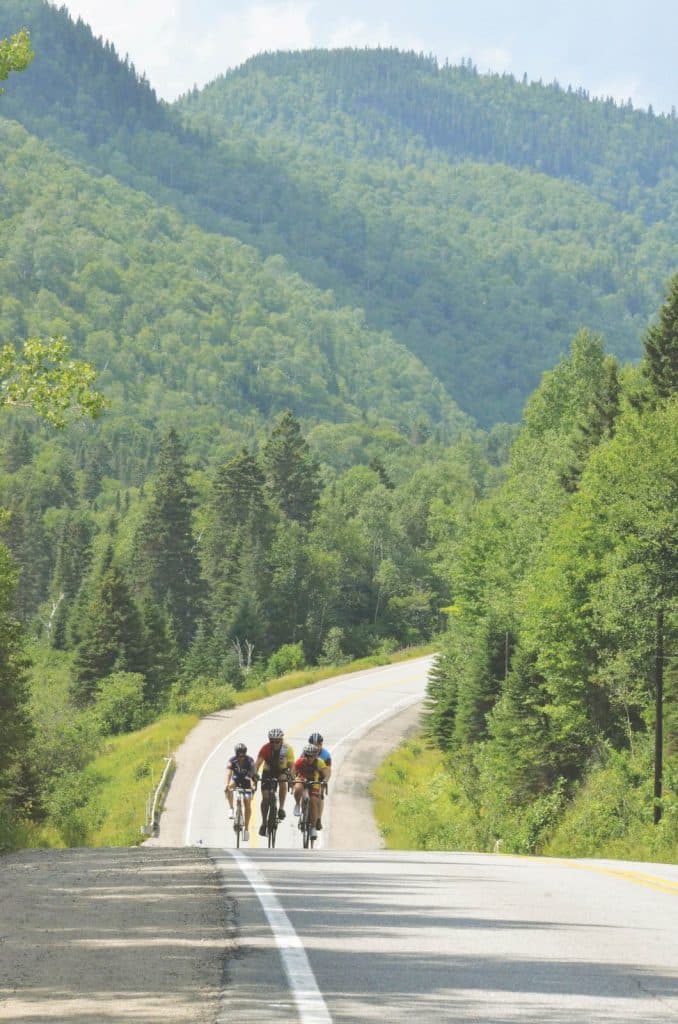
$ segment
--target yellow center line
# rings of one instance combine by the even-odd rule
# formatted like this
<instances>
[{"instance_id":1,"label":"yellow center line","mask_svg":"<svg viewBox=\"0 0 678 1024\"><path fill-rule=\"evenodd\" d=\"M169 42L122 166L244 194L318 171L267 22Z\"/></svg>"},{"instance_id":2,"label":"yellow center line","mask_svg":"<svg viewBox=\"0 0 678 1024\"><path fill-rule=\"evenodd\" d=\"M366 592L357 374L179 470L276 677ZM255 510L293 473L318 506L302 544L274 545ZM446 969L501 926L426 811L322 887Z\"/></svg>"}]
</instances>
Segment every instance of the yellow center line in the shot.
<instances>
[{"instance_id":1,"label":"yellow center line","mask_svg":"<svg viewBox=\"0 0 678 1024\"><path fill-rule=\"evenodd\" d=\"M570 868L598 873L618 878L653 889L671 894L678 895L678 883L664 878L630 870L599 867L594 865L582 864L571 861L562 860L558 862Z\"/></svg>"}]
</instances>

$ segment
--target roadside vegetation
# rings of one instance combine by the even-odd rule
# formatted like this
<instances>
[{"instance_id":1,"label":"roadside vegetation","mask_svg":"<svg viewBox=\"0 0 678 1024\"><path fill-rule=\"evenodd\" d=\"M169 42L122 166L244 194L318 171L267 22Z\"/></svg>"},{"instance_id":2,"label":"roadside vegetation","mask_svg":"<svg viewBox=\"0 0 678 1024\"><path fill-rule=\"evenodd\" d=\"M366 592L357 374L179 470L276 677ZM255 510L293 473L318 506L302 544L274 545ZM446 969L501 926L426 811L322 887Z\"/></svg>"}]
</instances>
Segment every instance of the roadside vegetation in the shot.
<instances>
[{"instance_id":1,"label":"roadside vegetation","mask_svg":"<svg viewBox=\"0 0 678 1024\"><path fill-rule=\"evenodd\" d=\"M451 767L438 749L434 749L423 734L402 743L381 765L371 787L376 821L387 849L467 851L559 857L591 857L674 864L678 861L678 805L674 798L666 800L665 815L658 826L653 823L652 758L648 742L632 756L612 755L606 765L593 768L563 810L561 798L533 805L530 816L507 825L502 835L493 828L486 808L475 799L472 781L459 768ZM675 794L678 789L676 776L666 779L666 790Z\"/></svg>"}]
</instances>

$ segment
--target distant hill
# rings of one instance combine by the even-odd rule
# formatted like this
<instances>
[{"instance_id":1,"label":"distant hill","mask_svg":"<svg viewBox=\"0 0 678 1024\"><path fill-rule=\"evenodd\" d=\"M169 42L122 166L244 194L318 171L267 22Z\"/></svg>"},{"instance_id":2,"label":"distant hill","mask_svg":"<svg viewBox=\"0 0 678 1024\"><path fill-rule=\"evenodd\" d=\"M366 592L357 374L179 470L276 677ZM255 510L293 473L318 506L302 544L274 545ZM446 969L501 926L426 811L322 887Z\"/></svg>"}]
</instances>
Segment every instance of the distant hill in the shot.
<instances>
[{"instance_id":1,"label":"distant hill","mask_svg":"<svg viewBox=\"0 0 678 1024\"><path fill-rule=\"evenodd\" d=\"M38 56L31 67L9 81L0 112L71 155L176 209L199 226L256 246L263 257L279 254L308 282L333 291L339 304L363 308L368 328L388 332L422 362L463 409L483 424L515 419L542 372L554 364L580 325L602 332L606 346L623 360L639 356L641 337L675 267L678 219L674 197L678 179L678 122L562 90L520 83L507 76L480 76L472 66L440 67L429 58L387 50L352 50L263 55L172 106L157 101L150 84L66 13L38 0L7 0L0 12L0 35L28 26Z\"/></svg>"}]
</instances>

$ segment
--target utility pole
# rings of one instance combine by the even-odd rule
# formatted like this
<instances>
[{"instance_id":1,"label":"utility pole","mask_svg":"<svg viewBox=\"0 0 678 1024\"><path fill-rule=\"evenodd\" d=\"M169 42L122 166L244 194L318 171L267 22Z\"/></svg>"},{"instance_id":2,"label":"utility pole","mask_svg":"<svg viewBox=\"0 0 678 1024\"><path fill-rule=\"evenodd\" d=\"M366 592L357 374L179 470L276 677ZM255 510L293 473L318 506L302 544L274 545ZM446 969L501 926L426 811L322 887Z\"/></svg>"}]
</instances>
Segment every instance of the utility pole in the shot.
<instances>
[{"instance_id":1,"label":"utility pole","mask_svg":"<svg viewBox=\"0 0 678 1024\"><path fill-rule=\"evenodd\" d=\"M664 614L662 609L658 609L656 617L655 683L655 748L653 821L655 825L660 822L662 814L661 804L662 792L663 733L663 653L664 639L663 620Z\"/></svg>"}]
</instances>

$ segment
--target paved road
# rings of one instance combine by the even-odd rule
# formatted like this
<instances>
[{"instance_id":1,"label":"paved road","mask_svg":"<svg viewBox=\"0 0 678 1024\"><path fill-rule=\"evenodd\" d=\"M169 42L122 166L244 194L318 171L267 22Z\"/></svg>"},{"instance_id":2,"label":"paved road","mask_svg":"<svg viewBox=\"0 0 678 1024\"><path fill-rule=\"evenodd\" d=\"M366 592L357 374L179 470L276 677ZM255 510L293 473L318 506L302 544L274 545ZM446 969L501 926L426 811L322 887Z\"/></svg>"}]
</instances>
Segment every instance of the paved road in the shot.
<instances>
[{"instance_id":1,"label":"paved road","mask_svg":"<svg viewBox=\"0 0 678 1024\"><path fill-rule=\"evenodd\" d=\"M303 852L213 853L228 891L237 900L239 955L228 976L228 998L218 1022L302 1022L306 1024L363 1024L370 1021L409 1024L416 1020L497 1024L665 1024L678 1019L678 868L662 865L571 862L497 855Z\"/></svg>"}]
</instances>

